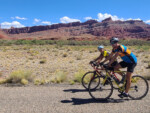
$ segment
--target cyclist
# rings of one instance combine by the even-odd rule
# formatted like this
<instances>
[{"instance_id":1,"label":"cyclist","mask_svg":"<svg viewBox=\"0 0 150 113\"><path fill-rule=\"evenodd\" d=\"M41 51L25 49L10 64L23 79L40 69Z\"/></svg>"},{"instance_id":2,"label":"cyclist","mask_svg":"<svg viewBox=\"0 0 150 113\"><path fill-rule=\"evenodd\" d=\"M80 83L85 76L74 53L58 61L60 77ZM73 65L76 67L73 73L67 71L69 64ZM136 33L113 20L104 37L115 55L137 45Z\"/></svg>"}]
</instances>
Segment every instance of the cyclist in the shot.
<instances>
[{"instance_id":1,"label":"cyclist","mask_svg":"<svg viewBox=\"0 0 150 113\"><path fill-rule=\"evenodd\" d=\"M122 93L118 95L118 96L122 98L124 97L128 97L128 92L131 85L131 80L132 74L134 71L135 66L136 68L137 63L137 59L135 55L125 46L123 45L121 45L117 42L119 42L119 39L116 37L112 37L110 40L110 42L112 46L112 49L113 47L111 54L100 64L104 64L107 60L112 59L108 64L108 66L111 66L112 62L116 60L115 59L119 56L121 57L123 61L122 61L115 66L114 69L117 70L120 68L124 68L127 67L127 71L126 76L127 82L125 92Z\"/></svg>"},{"instance_id":2,"label":"cyclist","mask_svg":"<svg viewBox=\"0 0 150 113\"><path fill-rule=\"evenodd\" d=\"M110 54L108 51L104 50L104 46L100 45L99 47L98 45L98 49L100 53L99 57L98 57L92 61L90 61L90 64L94 62L97 62L98 66L99 65L102 59L105 58L105 59L108 58L108 57ZM116 59L111 65L112 66L114 66L118 63ZM110 60L111 60L111 59L110 58Z\"/></svg>"}]
</instances>

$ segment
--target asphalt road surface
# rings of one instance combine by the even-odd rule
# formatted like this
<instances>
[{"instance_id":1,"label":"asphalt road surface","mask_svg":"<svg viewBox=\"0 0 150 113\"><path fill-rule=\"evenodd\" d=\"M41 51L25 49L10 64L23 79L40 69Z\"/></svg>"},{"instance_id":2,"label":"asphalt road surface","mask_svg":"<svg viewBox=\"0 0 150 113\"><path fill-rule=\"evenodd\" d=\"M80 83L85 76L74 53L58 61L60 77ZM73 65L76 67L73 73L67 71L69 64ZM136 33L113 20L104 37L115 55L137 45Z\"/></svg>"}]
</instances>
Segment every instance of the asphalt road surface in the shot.
<instances>
[{"instance_id":1,"label":"asphalt road surface","mask_svg":"<svg viewBox=\"0 0 150 113\"><path fill-rule=\"evenodd\" d=\"M50 85L40 86L29 86L25 87L13 86L0 86L0 113L150 113L150 90L147 96L141 100L133 100L129 99L129 100L120 99L117 95L118 95L118 91L114 91L112 97L111 95L111 100L98 102L92 99L87 91L80 85L75 85L55 84L48 84Z\"/></svg>"}]
</instances>

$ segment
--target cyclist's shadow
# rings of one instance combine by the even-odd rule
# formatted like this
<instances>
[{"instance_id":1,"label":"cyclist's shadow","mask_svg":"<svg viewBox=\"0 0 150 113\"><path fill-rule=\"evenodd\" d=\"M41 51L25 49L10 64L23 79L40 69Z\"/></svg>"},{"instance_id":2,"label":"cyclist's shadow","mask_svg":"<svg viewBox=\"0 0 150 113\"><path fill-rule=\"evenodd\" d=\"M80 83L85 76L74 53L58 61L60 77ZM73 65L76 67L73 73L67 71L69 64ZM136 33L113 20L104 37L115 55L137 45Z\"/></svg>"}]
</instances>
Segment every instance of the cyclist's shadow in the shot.
<instances>
[{"instance_id":1,"label":"cyclist's shadow","mask_svg":"<svg viewBox=\"0 0 150 113\"><path fill-rule=\"evenodd\" d=\"M71 98L71 100L63 100L60 102L65 103L72 103L74 105L88 104L91 103L120 103L125 101L125 99L115 99L111 98L107 100L97 101L91 98L87 99L79 98ZM69 89L65 90L62 91L66 92L70 92L74 93L79 92L87 92L87 93L89 92L85 89Z\"/></svg>"},{"instance_id":2,"label":"cyclist's shadow","mask_svg":"<svg viewBox=\"0 0 150 113\"><path fill-rule=\"evenodd\" d=\"M88 90L84 89L68 89L66 90L62 90L65 92L70 92L74 93L81 92L88 92Z\"/></svg>"},{"instance_id":3,"label":"cyclist's shadow","mask_svg":"<svg viewBox=\"0 0 150 113\"><path fill-rule=\"evenodd\" d=\"M72 105L79 105L83 104L96 103L120 103L126 101L123 99L115 99L111 98L107 100L97 101L91 98L87 99L77 98L71 98L71 100L63 100L60 102L65 103L72 103Z\"/></svg>"}]
</instances>

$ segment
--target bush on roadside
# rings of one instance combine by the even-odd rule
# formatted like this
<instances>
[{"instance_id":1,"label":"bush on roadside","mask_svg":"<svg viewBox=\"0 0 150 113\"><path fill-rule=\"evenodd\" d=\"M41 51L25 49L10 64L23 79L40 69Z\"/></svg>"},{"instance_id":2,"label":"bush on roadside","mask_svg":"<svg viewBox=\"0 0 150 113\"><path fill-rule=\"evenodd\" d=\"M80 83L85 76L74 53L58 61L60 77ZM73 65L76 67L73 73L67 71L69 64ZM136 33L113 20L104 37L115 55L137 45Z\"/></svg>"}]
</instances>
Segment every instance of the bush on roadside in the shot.
<instances>
[{"instance_id":1,"label":"bush on roadside","mask_svg":"<svg viewBox=\"0 0 150 113\"><path fill-rule=\"evenodd\" d=\"M39 62L41 64L45 64L46 63L46 59L44 59Z\"/></svg>"},{"instance_id":2,"label":"bush on roadside","mask_svg":"<svg viewBox=\"0 0 150 113\"><path fill-rule=\"evenodd\" d=\"M80 69L81 70L77 70L79 71L75 73L74 78L74 82L82 83L81 82L82 78L85 73L85 71Z\"/></svg>"},{"instance_id":3,"label":"bush on roadside","mask_svg":"<svg viewBox=\"0 0 150 113\"><path fill-rule=\"evenodd\" d=\"M61 83L67 81L67 74L65 72L57 70L55 73L55 78L54 76L51 80L51 82L56 83Z\"/></svg>"},{"instance_id":4,"label":"bush on roadside","mask_svg":"<svg viewBox=\"0 0 150 113\"><path fill-rule=\"evenodd\" d=\"M147 68L150 69L150 63L149 61L148 66Z\"/></svg>"},{"instance_id":5,"label":"bush on roadside","mask_svg":"<svg viewBox=\"0 0 150 113\"><path fill-rule=\"evenodd\" d=\"M9 83L20 83L24 85L28 84L29 81L32 82L34 78L32 75L32 72L30 71L18 70L13 72L12 72L8 78L6 78L6 82Z\"/></svg>"}]
</instances>

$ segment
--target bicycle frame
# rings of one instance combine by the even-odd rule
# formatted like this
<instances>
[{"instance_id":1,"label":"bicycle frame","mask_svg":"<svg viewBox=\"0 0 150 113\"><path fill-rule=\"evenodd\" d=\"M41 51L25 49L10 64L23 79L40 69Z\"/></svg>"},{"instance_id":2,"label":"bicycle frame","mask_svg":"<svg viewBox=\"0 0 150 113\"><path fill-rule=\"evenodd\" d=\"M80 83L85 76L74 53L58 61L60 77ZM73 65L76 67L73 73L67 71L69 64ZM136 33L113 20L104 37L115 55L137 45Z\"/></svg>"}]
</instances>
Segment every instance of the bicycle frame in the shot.
<instances>
[{"instance_id":1,"label":"bicycle frame","mask_svg":"<svg viewBox=\"0 0 150 113\"><path fill-rule=\"evenodd\" d=\"M99 75L100 77L101 73L100 75L102 69L103 71L104 69L103 70L101 65L101 68L99 68L98 67L91 64L91 65L95 71L97 75Z\"/></svg>"},{"instance_id":2,"label":"bicycle frame","mask_svg":"<svg viewBox=\"0 0 150 113\"><path fill-rule=\"evenodd\" d=\"M116 84L119 90L121 91L124 91L125 89L126 82L125 81L126 81L126 77L124 81L122 86L119 86L119 84L114 80L114 78L112 78L112 74L113 74L116 79L118 79L115 73L123 73L124 74L126 71L110 71L110 72L108 70L106 70L106 75L103 81L103 83L102 84L105 84L105 83L108 77L112 78L114 81L113 82ZM112 73L112 74L111 73Z\"/></svg>"},{"instance_id":3,"label":"bicycle frame","mask_svg":"<svg viewBox=\"0 0 150 113\"><path fill-rule=\"evenodd\" d=\"M103 69L101 65L101 68L99 68L91 64L91 65L94 69L97 75L101 76L101 71L99 70L105 70L106 72L106 74L104 80L102 84L105 84L106 81L108 77L109 77L113 79L114 80L113 82L117 85L117 89L121 90L119 91L124 91L125 89L126 81L125 83L126 79L125 77L125 79L122 85L123 86L119 86L119 85L114 79L115 78L112 78L112 73L114 77L119 80L116 75L115 73L121 73L125 74L127 72L125 71L116 71L108 70L104 68Z\"/></svg>"}]
</instances>

